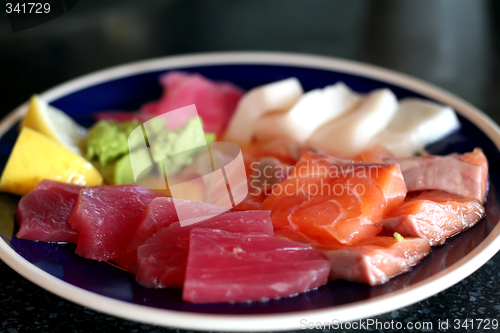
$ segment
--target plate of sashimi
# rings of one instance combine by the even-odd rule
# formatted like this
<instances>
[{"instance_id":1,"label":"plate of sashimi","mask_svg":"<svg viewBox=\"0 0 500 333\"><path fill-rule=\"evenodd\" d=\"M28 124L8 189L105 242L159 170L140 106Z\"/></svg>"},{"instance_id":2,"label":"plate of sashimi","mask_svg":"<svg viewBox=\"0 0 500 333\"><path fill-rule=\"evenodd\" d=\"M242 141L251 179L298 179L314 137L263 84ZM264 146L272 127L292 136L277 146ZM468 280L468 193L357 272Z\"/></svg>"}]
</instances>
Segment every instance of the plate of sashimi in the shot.
<instances>
[{"instance_id":1,"label":"plate of sashimi","mask_svg":"<svg viewBox=\"0 0 500 333\"><path fill-rule=\"evenodd\" d=\"M0 256L9 266L39 286L78 304L118 317L157 325L202 330L255 331L297 329L304 319L310 322L348 321L380 315L435 295L471 274L498 252L500 210L496 192L500 185L498 175L500 132L496 124L471 105L438 88L391 71L349 61L312 56L265 53L220 53L163 58L121 66L84 76L30 98L0 123L0 143ZM244 195L237 198L226 168L221 188L230 195L226 205L212 199L206 175L216 173L214 147L226 142L237 148L244 184ZM195 106L196 117L171 116L167 121L158 121L161 115ZM189 149L202 128L202 147L212 147L212 156L207 159L206 149ZM230 163L235 157L220 149L216 159ZM151 161L141 174L137 173L137 161ZM184 220L179 209L197 220ZM183 194L176 189L184 183Z\"/></svg>"}]
</instances>

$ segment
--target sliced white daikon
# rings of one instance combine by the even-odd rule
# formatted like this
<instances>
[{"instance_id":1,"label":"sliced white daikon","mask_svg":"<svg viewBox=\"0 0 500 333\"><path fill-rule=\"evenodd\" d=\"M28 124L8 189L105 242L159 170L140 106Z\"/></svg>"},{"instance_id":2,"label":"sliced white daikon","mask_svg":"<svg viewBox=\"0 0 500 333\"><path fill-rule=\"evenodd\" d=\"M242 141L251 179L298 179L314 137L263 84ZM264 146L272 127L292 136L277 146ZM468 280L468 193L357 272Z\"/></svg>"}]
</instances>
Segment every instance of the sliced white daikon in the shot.
<instances>
[{"instance_id":1,"label":"sliced white daikon","mask_svg":"<svg viewBox=\"0 0 500 333\"><path fill-rule=\"evenodd\" d=\"M421 99L413 98L401 99L397 113L384 131L375 138L374 142L383 146L391 152L397 157L405 157L410 156L426 145L439 140L460 127L460 124L454 111L449 107Z\"/></svg>"},{"instance_id":2,"label":"sliced white daikon","mask_svg":"<svg viewBox=\"0 0 500 333\"><path fill-rule=\"evenodd\" d=\"M267 114L258 119L255 126L254 136L259 141L264 141L272 139L276 137L284 136L292 138L298 142L305 142L312 134L318 128L329 121L338 117L351 108L361 100L361 96L355 93L344 84L340 82L334 85L328 86L322 89L315 89L304 94L300 99L289 111L278 113Z\"/></svg>"},{"instance_id":3,"label":"sliced white daikon","mask_svg":"<svg viewBox=\"0 0 500 333\"><path fill-rule=\"evenodd\" d=\"M303 94L303 90L299 81L295 78L291 78L257 87L245 94L241 99L224 135L224 140L230 142L243 145L248 144L251 142L256 120L263 115L270 112L281 112L289 110L299 99Z\"/></svg>"},{"instance_id":4,"label":"sliced white daikon","mask_svg":"<svg viewBox=\"0 0 500 333\"><path fill-rule=\"evenodd\" d=\"M378 134L389 124L396 112L398 105L396 97L389 89L381 89L370 93L360 105L339 118L335 119L324 125L314 132L307 142L325 151L334 154L338 154L347 157L351 157L356 155L369 146L376 135Z\"/></svg>"}]
</instances>

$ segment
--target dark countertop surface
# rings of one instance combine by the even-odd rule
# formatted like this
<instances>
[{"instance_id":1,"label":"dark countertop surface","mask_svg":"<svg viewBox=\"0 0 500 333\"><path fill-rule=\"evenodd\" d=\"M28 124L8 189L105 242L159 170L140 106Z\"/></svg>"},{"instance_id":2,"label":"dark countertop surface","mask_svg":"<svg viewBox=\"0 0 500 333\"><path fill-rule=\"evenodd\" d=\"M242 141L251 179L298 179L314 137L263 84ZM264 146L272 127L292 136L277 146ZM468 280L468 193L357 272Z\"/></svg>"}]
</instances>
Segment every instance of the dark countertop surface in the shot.
<instances>
[{"instance_id":1,"label":"dark countertop surface","mask_svg":"<svg viewBox=\"0 0 500 333\"><path fill-rule=\"evenodd\" d=\"M79 3L65 15L43 25L13 34L6 15L0 13L0 113L2 117L34 93L43 91L65 81L96 70L123 63L162 56L199 52L235 50L259 50L309 53L358 60L397 70L425 80L450 91L477 106L496 121L500 122L500 7L499 2L429 0L416 2L382 1L275 1L270 3L261 1L218 2L161 0L129 1L110 0L105 2L87 0ZM171 330L124 320L95 312L58 297L29 282L0 261L0 332L166 332ZM450 331L466 331L452 328L452 321L483 318L500 319L500 253L480 269L458 284L430 298L410 306L373 318L385 323L392 320L402 322L431 321L436 332L439 320L450 319ZM399 330L384 329L373 331L394 332Z\"/></svg>"}]
</instances>

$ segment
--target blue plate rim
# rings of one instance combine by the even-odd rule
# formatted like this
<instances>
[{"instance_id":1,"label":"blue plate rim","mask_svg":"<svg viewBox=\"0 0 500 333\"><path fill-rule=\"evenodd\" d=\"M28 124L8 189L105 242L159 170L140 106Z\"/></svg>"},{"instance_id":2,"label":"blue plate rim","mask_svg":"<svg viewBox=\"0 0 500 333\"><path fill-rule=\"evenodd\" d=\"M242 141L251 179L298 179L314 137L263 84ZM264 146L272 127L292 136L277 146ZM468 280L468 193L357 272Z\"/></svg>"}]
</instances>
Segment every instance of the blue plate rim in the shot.
<instances>
[{"instance_id":1,"label":"blue plate rim","mask_svg":"<svg viewBox=\"0 0 500 333\"><path fill-rule=\"evenodd\" d=\"M261 331L295 329L299 328L300 319L305 318L311 322L323 322L336 318L341 318L345 321L360 319L385 313L420 301L448 288L470 275L490 259L500 248L500 224L497 224L488 236L470 253L448 268L406 289L375 297L368 300L316 310L267 315L227 315L190 313L160 309L129 303L93 293L63 281L53 276L30 263L16 252L2 239L0 243L0 259L24 277L43 288L61 297L86 307L111 315L150 324L199 330L238 331L242 329L249 331ZM133 75L161 70L175 69L181 67L240 64L287 65L307 68L329 70L374 79L410 90L450 106L460 114L469 120L487 135L497 148L500 149L500 128L489 117L473 106L456 96L428 83L401 73L375 66L354 61L322 56L291 53L267 52L218 52L165 57L130 63L95 72L63 83L40 94L40 97L50 102L76 91L107 81ZM27 112L27 101L7 115L0 123L0 137Z\"/></svg>"}]
</instances>

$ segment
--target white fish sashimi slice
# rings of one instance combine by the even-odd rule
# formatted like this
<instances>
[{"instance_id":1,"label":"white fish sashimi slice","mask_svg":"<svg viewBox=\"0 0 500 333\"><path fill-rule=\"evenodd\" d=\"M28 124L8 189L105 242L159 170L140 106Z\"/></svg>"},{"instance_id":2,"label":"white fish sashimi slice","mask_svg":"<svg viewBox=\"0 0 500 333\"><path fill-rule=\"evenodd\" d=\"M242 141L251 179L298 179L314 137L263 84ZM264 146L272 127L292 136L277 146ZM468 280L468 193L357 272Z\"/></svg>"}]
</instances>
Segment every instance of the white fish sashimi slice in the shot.
<instances>
[{"instance_id":1,"label":"white fish sashimi slice","mask_svg":"<svg viewBox=\"0 0 500 333\"><path fill-rule=\"evenodd\" d=\"M255 123L258 118L267 113L272 112L280 112L288 110L296 103L303 94L303 89L297 78L289 78L252 89L242 97L224 135L224 140L230 142L243 145L251 143Z\"/></svg>"},{"instance_id":2,"label":"white fish sashimi slice","mask_svg":"<svg viewBox=\"0 0 500 333\"><path fill-rule=\"evenodd\" d=\"M414 98L409 98L401 100L397 113L386 129L381 133L377 137L374 141L387 149L397 157L406 157L411 156L426 145L439 140L459 128L460 124L458 119L452 108L425 100Z\"/></svg>"},{"instance_id":3,"label":"white fish sashimi slice","mask_svg":"<svg viewBox=\"0 0 500 333\"><path fill-rule=\"evenodd\" d=\"M253 136L259 141L266 141L271 140L277 137L286 136L294 139L298 132L297 128L293 128L293 121L291 121L290 116L292 110L305 110L306 107L309 112L315 108L323 108L325 103L323 91L322 89L315 89L304 94L294 106L288 111L277 113L268 114L263 116L256 121Z\"/></svg>"},{"instance_id":4,"label":"white fish sashimi slice","mask_svg":"<svg viewBox=\"0 0 500 333\"><path fill-rule=\"evenodd\" d=\"M306 142L327 152L347 157L355 156L363 150L370 146L375 136L385 129L395 115L398 105L396 97L389 89L382 89L371 92L360 105L341 117L333 120L319 128Z\"/></svg>"},{"instance_id":5,"label":"white fish sashimi slice","mask_svg":"<svg viewBox=\"0 0 500 333\"><path fill-rule=\"evenodd\" d=\"M278 113L265 115L257 120L254 134L258 141L263 141L272 139L281 136L286 136L292 138L301 143L305 142L317 128L331 120L337 118L352 107L361 100L361 96L353 92L344 84L340 82L334 85L328 86L323 89L316 89L305 93L295 105L287 112Z\"/></svg>"}]
</instances>

